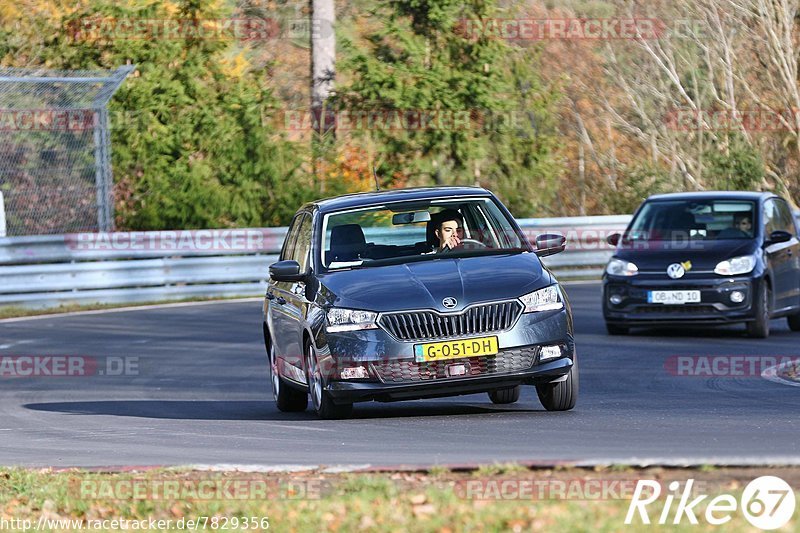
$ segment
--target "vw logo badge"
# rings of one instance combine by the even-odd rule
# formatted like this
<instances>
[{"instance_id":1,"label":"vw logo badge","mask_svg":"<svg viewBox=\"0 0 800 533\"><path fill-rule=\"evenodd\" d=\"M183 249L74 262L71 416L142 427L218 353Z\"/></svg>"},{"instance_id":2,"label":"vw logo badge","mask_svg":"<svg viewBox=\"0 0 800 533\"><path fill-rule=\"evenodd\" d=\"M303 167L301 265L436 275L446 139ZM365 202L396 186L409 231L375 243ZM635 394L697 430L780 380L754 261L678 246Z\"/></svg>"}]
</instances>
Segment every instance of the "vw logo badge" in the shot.
<instances>
[{"instance_id":1,"label":"vw logo badge","mask_svg":"<svg viewBox=\"0 0 800 533\"><path fill-rule=\"evenodd\" d=\"M667 273L670 278L674 279L678 279L684 276L685 270L683 266L679 263L675 263L667 266Z\"/></svg>"},{"instance_id":2,"label":"vw logo badge","mask_svg":"<svg viewBox=\"0 0 800 533\"><path fill-rule=\"evenodd\" d=\"M457 302L456 298L451 297L447 297L442 300L442 302L443 306L448 309L452 309L456 307L458 302Z\"/></svg>"}]
</instances>

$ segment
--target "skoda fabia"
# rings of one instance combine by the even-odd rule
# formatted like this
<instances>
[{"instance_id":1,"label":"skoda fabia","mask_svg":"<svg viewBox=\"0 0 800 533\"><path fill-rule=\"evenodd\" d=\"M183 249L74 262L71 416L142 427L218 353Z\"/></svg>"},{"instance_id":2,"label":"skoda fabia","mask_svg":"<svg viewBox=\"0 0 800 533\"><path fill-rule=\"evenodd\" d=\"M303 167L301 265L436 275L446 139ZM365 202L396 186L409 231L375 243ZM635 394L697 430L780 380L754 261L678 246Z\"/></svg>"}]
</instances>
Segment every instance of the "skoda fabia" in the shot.
<instances>
[{"instance_id":1,"label":"skoda fabia","mask_svg":"<svg viewBox=\"0 0 800 533\"><path fill-rule=\"evenodd\" d=\"M541 403L548 411L573 409L578 395L578 374L571 313L565 293L538 257L563 251L566 239L559 235L539 235L533 248L510 214L492 193L482 188L437 187L354 194L305 204L296 214L290 226L278 262L270 266L270 277L263 308L263 330L275 400L280 411L305 411L309 395L314 409L321 418L340 418L350 415L354 402L403 400L484 393L496 404L517 402L522 385L535 385Z\"/></svg>"}]
</instances>

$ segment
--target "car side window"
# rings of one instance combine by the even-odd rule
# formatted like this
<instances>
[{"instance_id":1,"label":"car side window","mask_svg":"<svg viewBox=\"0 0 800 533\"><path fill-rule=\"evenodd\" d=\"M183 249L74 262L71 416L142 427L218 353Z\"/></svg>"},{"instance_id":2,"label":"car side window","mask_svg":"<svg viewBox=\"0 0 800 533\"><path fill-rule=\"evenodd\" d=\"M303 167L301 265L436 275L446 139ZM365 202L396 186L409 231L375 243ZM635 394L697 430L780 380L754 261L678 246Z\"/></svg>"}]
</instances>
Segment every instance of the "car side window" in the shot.
<instances>
[{"instance_id":1,"label":"car side window","mask_svg":"<svg viewBox=\"0 0 800 533\"><path fill-rule=\"evenodd\" d=\"M763 214L763 224L765 237L767 237L774 231L778 229L778 224L779 224L774 200L770 199L764 203Z\"/></svg>"},{"instance_id":2,"label":"car side window","mask_svg":"<svg viewBox=\"0 0 800 533\"><path fill-rule=\"evenodd\" d=\"M290 225L279 257L280 261L291 259L293 258L295 243L297 236L298 229L304 213L300 213L295 216Z\"/></svg>"},{"instance_id":3,"label":"car side window","mask_svg":"<svg viewBox=\"0 0 800 533\"><path fill-rule=\"evenodd\" d=\"M310 256L312 227L312 219L310 215L306 214L302 219L298 229L293 253L291 258L298 262L300 266L300 272L306 272L308 268Z\"/></svg>"},{"instance_id":4,"label":"car side window","mask_svg":"<svg viewBox=\"0 0 800 533\"><path fill-rule=\"evenodd\" d=\"M778 229L788 232L793 235L796 235L796 230L791 211L787 203L781 199L773 201L775 202L778 224L777 222Z\"/></svg>"}]
</instances>

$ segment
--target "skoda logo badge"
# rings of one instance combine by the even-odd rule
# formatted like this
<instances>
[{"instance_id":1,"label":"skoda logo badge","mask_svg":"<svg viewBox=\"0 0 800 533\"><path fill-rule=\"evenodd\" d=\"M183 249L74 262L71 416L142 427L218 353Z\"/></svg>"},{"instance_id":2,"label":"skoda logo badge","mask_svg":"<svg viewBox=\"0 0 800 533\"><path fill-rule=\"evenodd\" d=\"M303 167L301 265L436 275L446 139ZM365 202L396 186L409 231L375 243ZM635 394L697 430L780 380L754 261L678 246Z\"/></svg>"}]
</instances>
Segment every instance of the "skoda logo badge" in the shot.
<instances>
[{"instance_id":1,"label":"skoda logo badge","mask_svg":"<svg viewBox=\"0 0 800 533\"><path fill-rule=\"evenodd\" d=\"M678 279L683 277L685 273L685 270L683 265L679 263L675 263L667 266L667 273L670 278L674 279Z\"/></svg>"},{"instance_id":2,"label":"skoda logo badge","mask_svg":"<svg viewBox=\"0 0 800 533\"><path fill-rule=\"evenodd\" d=\"M443 306L448 309L452 309L456 307L458 302L457 302L456 298L451 297L447 297L442 300L442 302Z\"/></svg>"}]
</instances>

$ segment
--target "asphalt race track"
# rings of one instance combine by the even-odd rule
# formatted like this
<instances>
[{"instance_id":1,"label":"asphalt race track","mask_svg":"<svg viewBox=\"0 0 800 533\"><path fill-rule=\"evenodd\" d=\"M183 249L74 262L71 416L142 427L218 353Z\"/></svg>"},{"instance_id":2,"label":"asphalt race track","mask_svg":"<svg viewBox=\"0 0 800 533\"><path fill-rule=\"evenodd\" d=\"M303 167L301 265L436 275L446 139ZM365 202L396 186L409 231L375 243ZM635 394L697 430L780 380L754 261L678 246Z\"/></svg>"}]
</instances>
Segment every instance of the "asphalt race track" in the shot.
<instances>
[{"instance_id":1,"label":"asphalt race track","mask_svg":"<svg viewBox=\"0 0 800 533\"><path fill-rule=\"evenodd\" d=\"M581 371L581 396L574 412L550 413L543 410L532 387L525 387L520 402L510 407L493 406L485 395L410 402L356 404L353 420L321 422L312 412L285 414L278 412L272 399L260 328L260 302L221 303L0 322L0 356L61 355L86 356L98 375L63 377L0 377L0 465L50 466L163 465L385 465L466 464L517 461L524 462L729 463L800 463L800 388L767 381L757 374L733 377L676 375L675 356L800 355L800 333L790 332L784 319L772 321L773 335L764 341L745 337L743 328L638 331L624 338L606 335L599 306L600 284L568 285L574 313Z\"/></svg>"}]
</instances>

